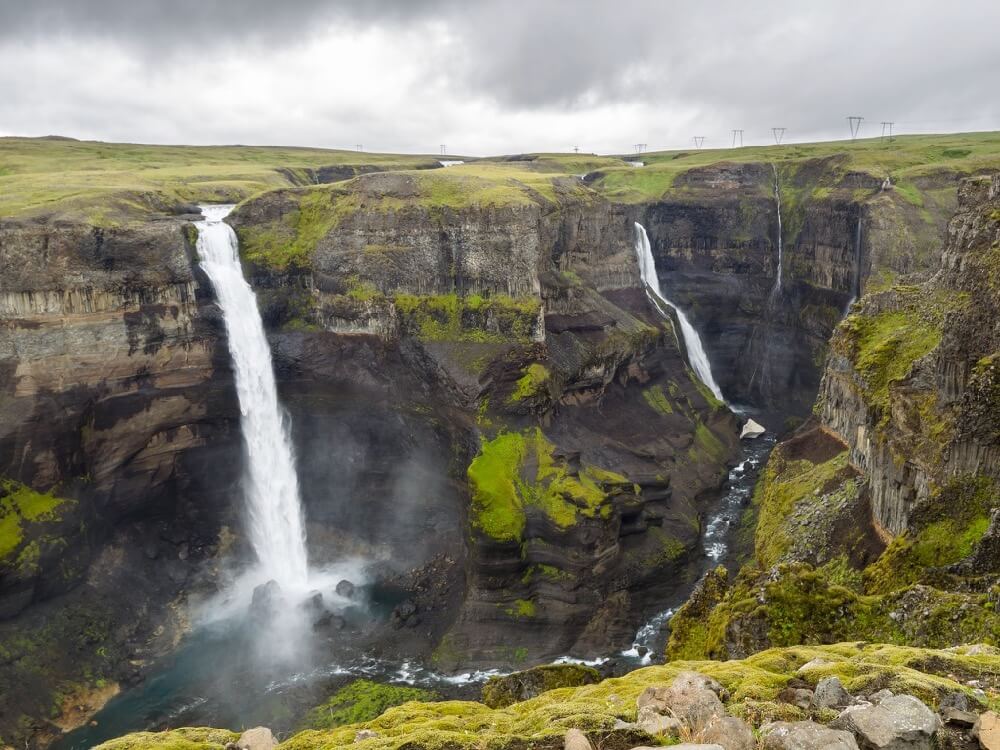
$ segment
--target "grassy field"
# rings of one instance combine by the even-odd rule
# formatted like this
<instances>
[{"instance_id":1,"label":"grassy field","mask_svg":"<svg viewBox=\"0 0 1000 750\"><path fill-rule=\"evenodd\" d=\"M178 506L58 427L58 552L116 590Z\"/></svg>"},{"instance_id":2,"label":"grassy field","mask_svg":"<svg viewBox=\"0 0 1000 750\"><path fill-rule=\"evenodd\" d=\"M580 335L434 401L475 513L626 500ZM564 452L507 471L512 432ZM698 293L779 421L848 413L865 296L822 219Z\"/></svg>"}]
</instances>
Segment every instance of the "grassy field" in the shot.
<instances>
[{"instance_id":1,"label":"grassy field","mask_svg":"<svg viewBox=\"0 0 1000 750\"><path fill-rule=\"evenodd\" d=\"M0 217L44 215L112 222L135 215L141 216L176 202L236 202L261 191L308 181L304 170L333 166L374 166L393 169L406 169L437 164L436 157L380 154L322 149L231 146L210 147L115 144L64 139L0 138Z\"/></svg>"},{"instance_id":2,"label":"grassy field","mask_svg":"<svg viewBox=\"0 0 1000 750\"><path fill-rule=\"evenodd\" d=\"M228 146L208 147L113 144L54 138L0 138L0 218L42 216L109 224L166 213L179 202L237 202L264 190L310 183L309 170L325 167L374 167L411 174L417 193L412 199L425 206L501 205L603 196L618 202L639 202L659 199L671 191L678 176L686 171L720 162L767 162L790 167L809 159L841 155L837 172L860 171L882 178L890 176L904 199L919 206L924 200L919 178L941 171L962 175L1000 169L1000 132L898 137L891 143L874 139L777 146L654 152L635 157L544 153L482 159L443 169L426 170L438 164L436 156L383 154L304 148ZM598 173L586 186L578 177L588 173ZM647 165L636 169L625 162L636 158Z\"/></svg>"},{"instance_id":3,"label":"grassy field","mask_svg":"<svg viewBox=\"0 0 1000 750\"><path fill-rule=\"evenodd\" d=\"M963 175L1000 169L1000 131L962 134L896 136L891 143L877 138L775 146L756 146L728 149L698 149L644 153L638 156L623 157L642 161L647 165L640 169L619 168L609 172L595 186L610 198L627 202L639 202L661 197L671 189L677 176L691 169L722 162L769 162L779 164L843 154L845 158L840 170L864 172L880 178L890 177L903 190L914 191L913 182L931 173L944 170Z\"/></svg>"}]
</instances>

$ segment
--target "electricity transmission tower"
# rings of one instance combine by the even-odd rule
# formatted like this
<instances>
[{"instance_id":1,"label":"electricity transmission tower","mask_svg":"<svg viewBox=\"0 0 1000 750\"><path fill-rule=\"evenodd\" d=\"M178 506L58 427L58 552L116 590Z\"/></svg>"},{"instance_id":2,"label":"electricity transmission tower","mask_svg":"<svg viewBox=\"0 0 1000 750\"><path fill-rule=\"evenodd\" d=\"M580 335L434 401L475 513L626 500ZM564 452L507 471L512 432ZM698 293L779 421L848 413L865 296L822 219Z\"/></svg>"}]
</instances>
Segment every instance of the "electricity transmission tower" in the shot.
<instances>
[{"instance_id":1,"label":"electricity transmission tower","mask_svg":"<svg viewBox=\"0 0 1000 750\"><path fill-rule=\"evenodd\" d=\"M647 144L643 143L638 143L633 146L636 154L640 154L647 149Z\"/></svg>"},{"instance_id":2,"label":"electricity transmission tower","mask_svg":"<svg viewBox=\"0 0 1000 750\"><path fill-rule=\"evenodd\" d=\"M732 144L735 149L738 138L739 141L739 146L743 147L743 129L734 129L730 132L732 132L733 139Z\"/></svg>"},{"instance_id":3,"label":"electricity transmission tower","mask_svg":"<svg viewBox=\"0 0 1000 750\"><path fill-rule=\"evenodd\" d=\"M693 138L696 148L700 149L702 147L705 137L703 136L694 136Z\"/></svg>"},{"instance_id":4,"label":"electricity transmission tower","mask_svg":"<svg viewBox=\"0 0 1000 750\"><path fill-rule=\"evenodd\" d=\"M861 122L865 119L861 116L848 116L849 123L851 134L851 141L856 140L860 130Z\"/></svg>"},{"instance_id":5,"label":"electricity transmission tower","mask_svg":"<svg viewBox=\"0 0 1000 750\"><path fill-rule=\"evenodd\" d=\"M884 141L886 135L886 131L888 127L888 139L890 143L893 141L893 137L892 130L894 122L886 121L881 122L882 128L882 133L879 141Z\"/></svg>"},{"instance_id":6,"label":"electricity transmission tower","mask_svg":"<svg viewBox=\"0 0 1000 750\"><path fill-rule=\"evenodd\" d=\"M574 146L573 149L574 153L579 153L579 148L578 146Z\"/></svg>"},{"instance_id":7,"label":"electricity transmission tower","mask_svg":"<svg viewBox=\"0 0 1000 750\"><path fill-rule=\"evenodd\" d=\"M361 151L363 150L363 145L361 144L356 144L355 146L356 150L360 152Z\"/></svg>"},{"instance_id":8,"label":"electricity transmission tower","mask_svg":"<svg viewBox=\"0 0 1000 750\"><path fill-rule=\"evenodd\" d=\"M441 144L440 147L440 154L442 155L446 155L446 144Z\"/></svg>"},{"instance_id":9,"label":"electricity transmission tower","mask_svg":"<svg viewBox=\"0 0 1000 750\"><path fill-rule=\"evenodd\" d=\"M775 141L776 145L780 145L786 130L786 127L772 127L772 131Z\"/></svg>"}]
</instances>

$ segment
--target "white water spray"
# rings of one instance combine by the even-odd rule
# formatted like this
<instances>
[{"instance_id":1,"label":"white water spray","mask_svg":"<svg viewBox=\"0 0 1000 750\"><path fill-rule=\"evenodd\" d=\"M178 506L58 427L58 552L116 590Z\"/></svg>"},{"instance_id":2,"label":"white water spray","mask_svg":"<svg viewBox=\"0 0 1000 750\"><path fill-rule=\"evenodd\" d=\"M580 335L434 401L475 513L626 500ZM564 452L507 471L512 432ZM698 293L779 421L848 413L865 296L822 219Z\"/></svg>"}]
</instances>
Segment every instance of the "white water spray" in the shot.
<instances>
[{"instance_id":1,"label":"white water spray","mask_svg":"<svg viewBox=\"0 0 1000 750\"><path fill-rule=\"evenodd\" d=\"M650 243L645 228L639 223L635 221L636 237L636 250L639 262L641 279L645 284L651 299L661 313L665 313L660 303L665 303L675 310L679 323L691 366L697 376L710 390L719 401L725 400L712 374L710 364L699 335L682 310L675 304L666 299L660 287Z\"/></svg>"},{"instance_id":2,"label":"white water spray","mask_svg":"<svg viewBox=\"0 0 1000 750\"><path fill-rule=\"evenodd\" d=\"M775 164L772 165L774 176L774 191L777 213L777 241L778 255L776 281L770 296L773 302L774 297L780 293L782 285L783 249L781 206L779 177Z\"/></svg>"},{"instance_id":3,"label":"white water spray","mask_svg":"<svg viewBox=\"0 0 1000 750\"><path fill-rule=\"evenodd\" d=\"M264 580L274 579L285 589L303 589L308 583L308 566L298 481L288 427L278 400L270 350L253 291L243 276L238 253L238 241L232 228L223 221L234 206L202 206L205 220L194 223L198 230L197 251L203 268L212 282L223 313L234 371L241 414L241 426L247 458L245 490L251 542L257 555Z\"/></svg>"}]
</instances>

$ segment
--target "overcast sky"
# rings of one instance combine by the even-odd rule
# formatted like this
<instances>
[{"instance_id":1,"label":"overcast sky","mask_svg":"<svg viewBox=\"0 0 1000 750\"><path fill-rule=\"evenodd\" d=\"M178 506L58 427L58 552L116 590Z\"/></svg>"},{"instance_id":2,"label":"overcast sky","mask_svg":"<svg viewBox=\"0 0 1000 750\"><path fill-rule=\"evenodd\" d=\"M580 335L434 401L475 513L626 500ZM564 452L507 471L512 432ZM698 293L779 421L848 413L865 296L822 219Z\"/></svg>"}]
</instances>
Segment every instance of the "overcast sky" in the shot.
<instances>
[{"instance_id":1,"label":"overcast sky","mask_svg":"<svg viewBox=\"0 0 1000 750\"><path fill-rule=\"evenodd\" d=\"M789 141L847 137L846 115L864 115L862 135L879 135L882 120L894 120L897 133L1000 129L1000 2L993 0L822 1L515 0L0 0L0 135L59 135L114 141L208 144L235 143L352 147L361 142L366 150L436 153L443 142L451 153L486 154L572 149L621 154L640 141L653 148L689 148L693 135L705 135L705 147L730 145L730 129L742 127L746 144L769 142L771 126L786 126Z\"/></svg>"}]
</instances>

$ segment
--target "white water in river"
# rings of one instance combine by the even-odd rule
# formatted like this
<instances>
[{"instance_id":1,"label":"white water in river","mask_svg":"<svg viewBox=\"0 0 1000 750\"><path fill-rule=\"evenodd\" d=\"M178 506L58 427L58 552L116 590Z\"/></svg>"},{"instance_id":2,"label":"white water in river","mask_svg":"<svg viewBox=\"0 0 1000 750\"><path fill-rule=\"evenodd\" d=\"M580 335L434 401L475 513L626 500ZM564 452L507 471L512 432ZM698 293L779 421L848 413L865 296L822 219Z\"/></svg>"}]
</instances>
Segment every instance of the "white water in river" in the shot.
<instances>
[{"instance_id":1,"label":"white water in river","mask_svg":"<svg viewBox=\"0 0 1000 750\"><path fill-rule=\"evenodd\" d=\"M665 312L659 302L667 304L675 310L679 323L691 366L697 376L710 390L719 401L725 400L712 374L710 364L699 335L682 310L675 304L666 299L660 287L650 243L645 228L639 223L635 221L636 237L636 250L638 257L641 277L651 295L651 299L660 311Z\"/></svg>"},{"instance_id":2,"label":"white water in river","mask_svg":"<svg viewBox=\"0 0 1000 750\"><path fill-rule=\"evenodd\" d=\"M201 206L206 219L195 224L198 230L197 250L201 265L211 280L224 316L241 413L241 426L247 459L244 488L249 524L250 539L259 561L263 580L275 579L284 589L303 589L308 583L308 567L299 488L288 425L278 400L270 350L253 291L244 278L239 259L237 238L232 228L223 221L234 206Z\"/></svg>"}]
</instances>

